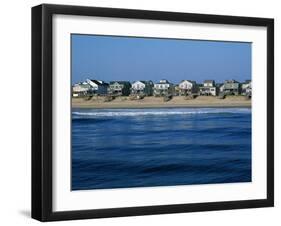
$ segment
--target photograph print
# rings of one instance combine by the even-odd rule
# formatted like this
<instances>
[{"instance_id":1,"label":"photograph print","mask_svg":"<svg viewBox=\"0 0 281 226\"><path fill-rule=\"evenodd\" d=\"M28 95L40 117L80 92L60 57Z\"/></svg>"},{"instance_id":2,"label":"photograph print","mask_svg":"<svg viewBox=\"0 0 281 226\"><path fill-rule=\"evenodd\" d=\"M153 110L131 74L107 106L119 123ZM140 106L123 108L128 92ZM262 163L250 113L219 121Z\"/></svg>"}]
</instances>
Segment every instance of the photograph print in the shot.
<instances>
[{"instance_id":1,"label":"photograph print","mask_svg":"<svg viewBox=\"0 0 281 226\"><path fill-rule=\"evenodd\" d=\"M87 34L71 34L71 54L72 126L71 135L72 139L71 154L71 191L81 190L135 188L144 187L216 184L229 183L252 183L252 146L251 142L252 132L251 122L252 70L252 44L248 42L241 42L141 37L116 36Z\"/></svg>"}]
</instances>

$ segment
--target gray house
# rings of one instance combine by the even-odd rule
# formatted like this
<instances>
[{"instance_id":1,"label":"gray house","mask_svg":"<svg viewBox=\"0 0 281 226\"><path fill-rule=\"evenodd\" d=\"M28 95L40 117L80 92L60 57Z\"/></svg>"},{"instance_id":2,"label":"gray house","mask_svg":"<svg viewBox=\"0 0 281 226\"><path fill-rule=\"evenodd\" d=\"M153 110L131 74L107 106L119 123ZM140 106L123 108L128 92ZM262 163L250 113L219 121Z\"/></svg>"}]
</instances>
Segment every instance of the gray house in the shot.
<instances>
[{"instance_id":1,"label":"gray house","mask_svg":"<svg viewBox=\"0 0 281 226\"><path fill-rule=\"evenodd\" d=\"M127 81L111 81L109 85L108 93L112 95L121 96L128 96L130 95L131 83Z\"/></svg>"},{"instance_id":2,"label":"gray house","mask_svg":"<svg viewBox=\"0 0 281 226\"><path fill-rule=\"evenodd\" d=\"M220 90L223 94L228 95L237 95L241 94L241 85L238 81L232 80L226 80L222 86L221 85Z\"/></svg>"}]
</instances>

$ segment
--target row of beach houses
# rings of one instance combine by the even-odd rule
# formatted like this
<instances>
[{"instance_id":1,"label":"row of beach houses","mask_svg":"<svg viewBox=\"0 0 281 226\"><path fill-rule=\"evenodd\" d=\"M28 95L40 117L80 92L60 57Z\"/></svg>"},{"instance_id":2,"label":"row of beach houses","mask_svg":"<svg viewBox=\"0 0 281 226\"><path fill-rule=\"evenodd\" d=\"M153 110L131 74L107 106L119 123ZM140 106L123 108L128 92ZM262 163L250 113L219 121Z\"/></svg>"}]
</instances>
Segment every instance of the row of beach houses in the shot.
<instances>
[{"instance_id":1,"label":"row of beach houses","mask_svg":"<svg viewBox=\"0 0 281 226\"><path fill-rule=\"evenodd\" d=\"M141 80L131 83L128 81L112 81L108 83L100 80L87 79L86 81L74 84L72 87L72 93L73 97L89 96L94 95L101 95L124 96L134 95L151 96L165 96L169 95L176 96L202 95L207 96L230 95L240 95L251 96L252 88L252 84L251 80L247 80L243 82L239 82L235 80L227 80L222 83L217 83L213 80L206 80L201 84L196 83L195 81L187 80L183 80L178 84L174 84L165 79L163 79L156 83L154 83L151 81L143 81Z\"/></svg>"}]
</instances>

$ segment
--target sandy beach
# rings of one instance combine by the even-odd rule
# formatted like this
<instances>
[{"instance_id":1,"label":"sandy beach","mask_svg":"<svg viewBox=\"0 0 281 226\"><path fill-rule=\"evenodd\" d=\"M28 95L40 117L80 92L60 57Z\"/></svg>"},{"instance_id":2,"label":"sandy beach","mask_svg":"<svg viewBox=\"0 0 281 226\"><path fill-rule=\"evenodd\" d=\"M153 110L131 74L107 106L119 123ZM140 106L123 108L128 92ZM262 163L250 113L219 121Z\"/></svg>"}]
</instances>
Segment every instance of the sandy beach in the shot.
<instances>
[{"instance_id":1,"label":"sandy beach","mask_svg":"<svg viewBox=\"0 0 281 226\"><path fill-rule=\"evenodd\" d=\"M188 99L182 96L178 96L174 97L169 101L165 102L162 97L145 97L144 99L136 100L132 100L128 97L122 96L124 97L117 97L113 100L108 102L105 101L105 97L92 97L91 99L83 98L72 98L72 107L75 108L154 108L177 107L251 107L251 100L246 100L245 96L229 96L224 99L219 99L218 97L210 96L200 96L194 99Z\"/></svg>"}]
</instances>

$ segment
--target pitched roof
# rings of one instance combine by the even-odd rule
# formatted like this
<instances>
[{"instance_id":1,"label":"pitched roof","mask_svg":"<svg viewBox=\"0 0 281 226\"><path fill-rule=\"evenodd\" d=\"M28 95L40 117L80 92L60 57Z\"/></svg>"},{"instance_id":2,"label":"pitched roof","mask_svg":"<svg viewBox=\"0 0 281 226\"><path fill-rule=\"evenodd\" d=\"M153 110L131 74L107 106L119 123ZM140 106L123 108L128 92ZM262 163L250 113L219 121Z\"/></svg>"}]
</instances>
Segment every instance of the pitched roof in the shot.
<instances>
[{"instance_id":1,"label":"pitched roof","mask_svg":"<svg viewBox=\"0 0 281 226\"><path fill-rule=\"evenodd\" d=\"M204 83L213 83L215 81L213 80L204 80Z\"/></svg>"},{"instance_id":2,"label":"pitched roof","mask_svg":"<svg viewBox=\"0 0 281 226\"><path fill-rule=\"evenodd\" d=\"M139 82L141 82L147 85L148 84L153 84L153 82L151 80L147 81L143 80L139 80ZM137 80L136 82L138 82Z\"/></svg>"},{"instance_id":3,"label":"pitched roof","mask_svg":"<svg viewBox=\"0 0 281 226\"><path fill-rule=\"evenodd\" d=\"M103 87L103 85L107 86L109 84L107 83L102 81L90 79L87 79L87 81L90 81L94 83L99 86L102 85Z\"/></svg>"},{"instance_id":4,"label":"pitched roof","mask_svg":"<svg viewBox=\"0 0 281 226\"><path fill-rule=\"evenodd\" d=\"M91 88L91 87L88 83L84 84L86 83L77 83L73 85L73 87L77 87L86 88Z\"/></svg>"},{"instance_id":5,"label":"pitched roof","mask_svg":"<svg viewBox=\"0 0 281 226\"><path fill-rule=\"evenodd\" d=\"M180 83L187 81L193 84L196 84L196 81L188 80L182 80Z\"/></svg>"},{"instance_id":6,"label":"pitched roof","mask_svg":"<svg viewBox=\"0 0 281 226\"><path fill-rule=\"evenodd\" d=\"M91 81L97 85L101 85L103 83L101 83L97 80L89 80Z\"/></svg>"},{"instance_id":7,"label":"pitched roof","mask_svg":"<svg viewBox=\"0 0 281 226\"><path fill-rule=\"evenodd\" d=\"M154 84L173 84L168 81L169 80L164 79L162 79L158 82Z\"/></svg>"},{"instance_id":8,"label":"pitched roof","mask_svg":"<svg viewBox=\"0 0 281 226\"><path fill-rule=\"evenodd\" d=\"M160 84L169 84L170 82L166 79L162 79L157 83Z\"/></svg>"},{"instance_id":9,"label":"pitched roof","mask_svg":"<svg viewBox=\"0 0 281 226\"><path fill-rule=\"evenodd\" d=\"M225 82L226 84L229 83L239 83L239 82L233 79L231 80L225 80L224 84Z\"/></svg>"},{"instance_id":10,"label":"pitched roof","mask_svg":"<svg viewBox=\"0 0 281 226\"><path fill-rule=\"evenodd\" d=\"M130 85L132 84L128 81L110 81L110 84L118 83L121 84L126 85Z\"/></svg>"}]
</instances>

